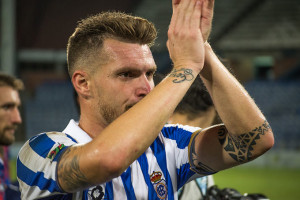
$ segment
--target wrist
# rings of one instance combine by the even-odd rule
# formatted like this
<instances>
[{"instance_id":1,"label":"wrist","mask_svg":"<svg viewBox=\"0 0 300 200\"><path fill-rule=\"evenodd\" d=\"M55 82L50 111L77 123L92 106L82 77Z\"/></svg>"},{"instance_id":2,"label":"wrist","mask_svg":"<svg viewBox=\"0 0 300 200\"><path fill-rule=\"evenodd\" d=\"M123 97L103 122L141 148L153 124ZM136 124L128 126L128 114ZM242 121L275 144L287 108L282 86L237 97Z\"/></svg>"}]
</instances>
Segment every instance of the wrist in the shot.
<instances>
[{"instance_id":1,"label":"wrist","mask_svg":"<svg viewBox=\"0 0 300 200\"><path fill-rule=\"evenodd\" d=\"M213 50L211 46L208 42L206 42L204 43L205 55L205 59L204 64L205 66L210 65L213 63L218 61L218 59Z\"/></svg>"},{"instance_id":2,"label":"wrist","mask_svg":"<svg viewBox=\"0 0 300 200\"><path fill-rule=\"evenodd\" d=\"M204 42L204 46L205 50L208 49L212 50L211 46L207 40Z\"/></svg>"},{"instance_id":3,"label":"wrist","mask_svg":"<svg viewBox=\"0 0 300 200\"><path fill-rule=\"evenodd\" d=\"M198 74L199 74L202 69L204 65L204 58L203 61L199 62L195 62L189 61L191 62L186 61L182 62L173 62L173 70L187 69L192 70L193 73Z\"/></svg>"},{"instance_id":4,"label":"wrist","mask_svg":"<svg viewBox=\"0 0 300 200\"><path fill-rule=\"evenodd\" d=\"M174 68L170 73L168 76L168 77L173 78L173 83L177 83L194 81L195 77L200 73L194 71L192 68L184 67L180 67L178 68Z\"/></svg>"}]
</instances>

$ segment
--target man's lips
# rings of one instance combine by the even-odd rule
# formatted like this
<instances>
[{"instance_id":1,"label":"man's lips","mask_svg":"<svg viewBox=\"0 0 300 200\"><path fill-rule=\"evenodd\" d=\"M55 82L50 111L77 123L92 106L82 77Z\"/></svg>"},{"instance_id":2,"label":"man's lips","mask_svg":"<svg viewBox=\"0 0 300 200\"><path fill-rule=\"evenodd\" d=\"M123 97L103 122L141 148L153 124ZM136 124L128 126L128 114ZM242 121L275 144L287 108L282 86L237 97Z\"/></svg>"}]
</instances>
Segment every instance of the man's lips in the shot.
<instances>
[{"instance_id":1,"label":"man's lips","mask_svg":"<svg viewBox=\"0 0 300 200\"><path fill-rule=\"evenodd\" d=\"M14 134L17 128L16 126L12 126L14 127L9 127L5 128L5 131L11 133L9 134Z\"/></svg>"}]
</instances>

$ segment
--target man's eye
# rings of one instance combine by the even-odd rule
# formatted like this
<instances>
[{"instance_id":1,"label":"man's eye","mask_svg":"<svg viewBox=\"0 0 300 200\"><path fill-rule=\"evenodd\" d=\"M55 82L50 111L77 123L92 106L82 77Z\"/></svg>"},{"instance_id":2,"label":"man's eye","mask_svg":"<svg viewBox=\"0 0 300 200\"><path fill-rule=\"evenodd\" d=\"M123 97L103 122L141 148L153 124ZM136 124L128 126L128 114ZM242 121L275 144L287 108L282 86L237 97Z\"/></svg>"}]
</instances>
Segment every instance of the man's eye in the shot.
<instances>
[{"instance_id":1,"label":"man's eye","mask_svg":"<svg viewBox=\"0 0 300 200\"><path fill-rule=\"evenodd\" d=\"M7 110L11 109L12 107L13 109L13 105L4 105L3 104L2 109Z\"/></svg>"},{"instance_id":2,"label":"man's eye","mask_svg":"<svg viewBox=\"0 0 300 200\"><path fill-rule=\"evenodd\" d=\"M123 72L119 74L120 77L125 78L133 78L138 76L138 74L134 72Z\"/></svg>"},{"instance_id":3,"label":"man's eye","mask_svg":"<svg viewBox=\"0 0 300 200\"><path fill-rule=\"evenodd\" d=\"M130 73L128 72L123 72L125 73L121 73L120 76L125 77L130 77Z\"/></svg>"}]
</instances>

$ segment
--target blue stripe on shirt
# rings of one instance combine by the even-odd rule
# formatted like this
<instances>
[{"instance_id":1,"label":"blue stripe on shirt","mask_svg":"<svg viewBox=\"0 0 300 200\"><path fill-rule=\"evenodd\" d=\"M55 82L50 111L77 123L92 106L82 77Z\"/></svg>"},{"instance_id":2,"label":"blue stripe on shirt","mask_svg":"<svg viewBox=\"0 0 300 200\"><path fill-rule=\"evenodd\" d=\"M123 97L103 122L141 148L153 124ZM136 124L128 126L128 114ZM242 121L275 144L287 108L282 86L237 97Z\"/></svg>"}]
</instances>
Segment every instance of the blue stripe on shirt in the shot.
<instances>
[{"instance_id":1,"label":"blue stripe on shirt","mask_svg":"<svg viewBox=\"0 0 300 200\"><path fill-rule=\"evenodd\" d=\"M175 140L177 145L179 149L184 149L189 145L191 137L193 133L180 127L173 125L175 126L165 126L162 130L162 132L163 136L172 140ZM179 169L177 169L177 187L178 189L184 185L188 179L196 173L191 170L190 169L190 164L188 163L181 165Z\"/></svg>"},{"instance_id":2,"label":"blue stripe on shirt","mask_svg":"<svg viewBox=\"0 0 300 200\"><path fill-rule=\"evenodd\" d=\"M141 167L142 173L143 173L144 179L148 187L148 199L153 200L159 200L158 196L157 196L153 186L150 179L150 175L148 174L148 170L149 166L148 165L148 161L146 156L144 152L137 160L139 163Z\"/></svg>"},{"instance_id":3,"label":"blue stripe on shirt","mask_svg":"<svg viewBox=\"0 0 300 200\"><path fill-rule=\"evenodd\" d=\"M178 146L178 148L183 149L185 149L189 144L192 133L192 132L186 130L177 126L167 126L163 127L162 131L161 131L164 137L174 140L175 140Z\"/></svg>"},{"instance_id":4,"label":"blue stripe on shirt","mask_svg":"<svg viewBox=\"0 0 300 200\"><path fill-rule=\"evenodd\" d=\"M75 143L78 143L74 138L67 134L65 135Z\"/></svg>"},{"instance_id":5,"label":"blue stripe on shirt","mask_svg":"<svg viewBox=\"0 0 300 200\"><path fill-rule=\"evenodd\" d=\"M56 181L52 179L46 179L43 172L34 172L28 168L21 162L19 158L17 160L17 174L18 178L30 186L36 186L40 188L42 190L47 190L50 192L62 192L59 188Z\"/></svg>"},{"instance_id":6,"label":"blue stripe on shirt","mask_svg":"<svg viewBox=\"0 0 300 200\"><path fill-rule=\"evenodd\" d=\"M177 182L177 187L178 189L182 187L186 182L188 180L196 173L191 170L190 169L190 164L188 163L185 164L180 167L180 169L177 169L177 173L178 177ZM189 173L186 173L187 172Z\"/></svg>"},{"instance_id":7,"label":"blue stripe on shirt","mask_svg":"<svg viewBox=\"0 0 300 200\"><path fill-rule=\"evenodd\" d=\"M105 194L104 199L113 199L114 198L113 191L113 186L112 181L110 181L106 183L105 190Z\"/></svg>"},{"instance_id":8,"label":"blue stripe on shirt","mask_svg":"<svg viewBox=\"0 0 300 200\"><path fill-rule=\"evenodd\" d=\"M127 197L127 199L134 200L136 199L133 186L132 187L131 172L131 167L130 167L123 173L122 173L121 177L123 184Z\"/></svg>"},{"instance_id":9,"label":"blue stripe on shirt","mask_svg":"<svg viewBox=\"0 0 300 200\"><path fill-rule=\"evenodd\" d=\"M166 158L166 154L165 150L164 145L158 137L157 137L153 144L150 147L152 150L157 160L158 164L162 170L164 175L166 179L165 181L166 181L168 189L168 200L170 200L174 199L172 181L170 175L167 168Z\"/></svg>"},{"instance_id":10,"label":"blue stripe on shirt","mask_svg":"<svg viewBox=\"0 0 300 200\"><path fill-rule=\"evenodd\" d=\"M30 147L39 155L44 158L46 158L48 154L50 149L52 148L55 143L53 140L48 137L46 133L44 133L39 135L38 136L38 137L31 138L33 139L29 141L29 143Z\"/></svg>"}]
</instances>

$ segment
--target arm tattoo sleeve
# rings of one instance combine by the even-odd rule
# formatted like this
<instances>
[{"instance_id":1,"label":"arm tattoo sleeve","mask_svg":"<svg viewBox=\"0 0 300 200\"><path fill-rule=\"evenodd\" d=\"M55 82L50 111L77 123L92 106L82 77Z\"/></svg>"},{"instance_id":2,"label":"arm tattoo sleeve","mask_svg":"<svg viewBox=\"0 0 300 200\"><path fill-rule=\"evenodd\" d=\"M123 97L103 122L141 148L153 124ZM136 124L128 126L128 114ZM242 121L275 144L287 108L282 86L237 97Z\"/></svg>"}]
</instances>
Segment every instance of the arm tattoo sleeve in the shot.
<instances>
[{"instance_id":1,"label":"arm tattoo sleeve","mask_svg":"<svg viewBox=\"0 0 300 200\"><path fill-rule=\"evenodd\" d=\"M202 130L198 130L200 131L193 133L193 136L192 136L190 145L189 150L189 159L191 166L191 170L199 174L208 175L216 173L218 171L213 170L213 169L206 165L201 162L199 162L197 158L197 154L195 150L195 139L199 133L201 133Z\"/></svg>"},{"instance_id":2,"label":"arm tattoo sleeve","mask_svg":"<svg viewBox=\"0 0 300 200\"><path fill-rule=\"evenodd\" d=\"M251 151L253 151L253 146L256 145L256 141L259 140L262 135L266 135L264 134L271 128L267 121L265 121L262 125L258 127L247 133L242 134L236 137L231 135L232 134L227 134L228 132L224 125L221 129L219 129L218 135L220 144L224 146L224 150L235 160L240 163L241 163L252 160L252 155ZM225 136L228 135L227 137Z\"/></svg>"},{"instance_id":3,"label":"arm tattoo sleeve","mask_svg":"<svg viewBox=\"0 0 300 200\"><path fill-rule=\"evenodd\" d=\"M57 172L60 182L64 182L65 189L68 191L72 191L76 188L81 188L85 187L89 185L88 181L84 174L82 172L79 165L79 158L78 156L74 156L71 161L68 159L60 159L58 166L58 170ZM65 156L72 153L72 148L69 147L64 153L64 157Z\"/></svg>"},{"instance_id":4,"label":"arm tattoo sleeve","mask_svg":"<svg viewBox=\"0 0 300 200\"><path fill-rule=\"evenodd\" d=\"M174 77L173 83L180 83L186 81L192 81L194 79L193 70L191 69L182 68L180 69L173 69L169 75L169 77Z\"/></svg>"}]
</instances>

